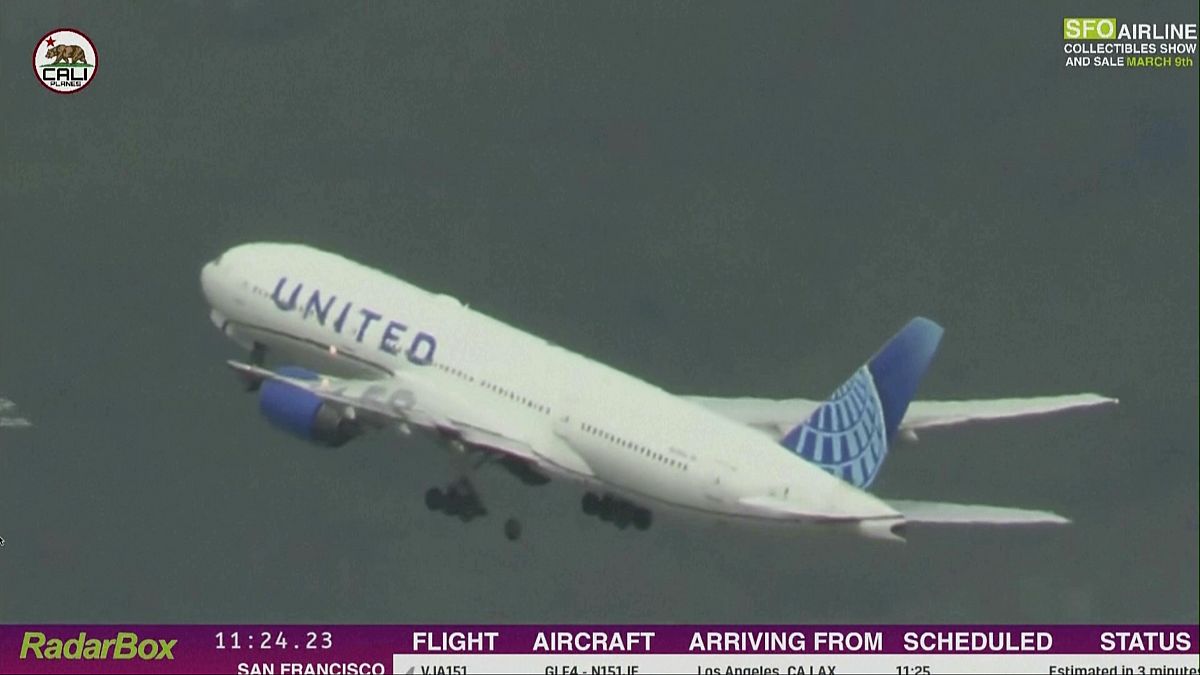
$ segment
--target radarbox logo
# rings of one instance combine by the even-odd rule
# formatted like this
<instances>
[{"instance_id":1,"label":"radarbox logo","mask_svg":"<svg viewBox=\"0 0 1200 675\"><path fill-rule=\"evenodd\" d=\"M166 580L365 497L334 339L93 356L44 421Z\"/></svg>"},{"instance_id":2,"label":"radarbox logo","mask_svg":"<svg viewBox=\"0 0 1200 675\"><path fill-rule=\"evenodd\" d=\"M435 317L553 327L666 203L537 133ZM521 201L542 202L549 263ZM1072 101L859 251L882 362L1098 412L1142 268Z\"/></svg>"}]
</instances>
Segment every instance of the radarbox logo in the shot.
<instances>
[{"instance_id":1,"label":"radarbox logo","mask_svg":"<svg viewBox=\"0 0 1200 675\"><path fill-rule=\"evenodd\" d=\"M38 660L131 660L136 658L143 660L175 660L172 651L178 639L141 638L134 632L119 632L112 638L90 638L86 631L67 639L51 637L40 631L25 631L19 656L21 660L33 659Z\"/></svg>"},{"instance_id":2,"label":"radarbox logo","mask_svg":"<svg viewBox=\"0 0 1200 675\"><path fill-rule=\"evenodd\" d=\"M63 94L77 93L87 87L94 79L98 66L98 55L94 44L85 34L78 30L67 28L60 28L45 34L33 49L33 68L39 82L52 92Z\"/></svg>"}]
</instances>

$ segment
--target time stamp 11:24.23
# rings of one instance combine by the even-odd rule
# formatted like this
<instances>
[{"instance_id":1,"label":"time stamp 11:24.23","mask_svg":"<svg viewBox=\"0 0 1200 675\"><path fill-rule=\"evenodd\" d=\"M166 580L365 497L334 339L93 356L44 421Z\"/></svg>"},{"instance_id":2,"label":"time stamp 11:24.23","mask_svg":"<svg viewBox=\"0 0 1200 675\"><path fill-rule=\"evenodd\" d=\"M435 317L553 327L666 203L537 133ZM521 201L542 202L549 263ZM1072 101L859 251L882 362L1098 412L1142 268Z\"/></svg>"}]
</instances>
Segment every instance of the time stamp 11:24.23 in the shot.
<instances>
[{"instance_id":1,"label":"time stamp 11:24.23","mask_svg":"<svg viewBox=\"0 0 1200 675\"><path fill-rule=\"evenodd\" d=\"M332 648L332 634L327 631L307 631L290 641L283 631L264 631L258 632L220 631L215 634L216 649L221 650L229 649L233 650L248 649L264 650L277 649L287 649L326 650Z\"/></svg>"}]
</instances>

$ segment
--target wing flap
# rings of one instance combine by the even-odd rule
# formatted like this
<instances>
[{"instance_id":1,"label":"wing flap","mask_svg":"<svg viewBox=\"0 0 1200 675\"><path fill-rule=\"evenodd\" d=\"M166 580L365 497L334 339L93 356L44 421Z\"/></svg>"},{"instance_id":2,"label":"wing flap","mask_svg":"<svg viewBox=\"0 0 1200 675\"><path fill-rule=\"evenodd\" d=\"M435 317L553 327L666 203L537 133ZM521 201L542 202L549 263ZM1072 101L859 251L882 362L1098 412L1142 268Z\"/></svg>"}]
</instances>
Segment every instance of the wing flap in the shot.
<instances>
[{"instance_id":1,"label":"wing flap","mask_svg":"<svg viewBox=\"0 0 1200 675\"><path fill-rule=\"evenodd\" d=\"M908 523L947 524L1008 525L1060 524L1070 524L1070 520L1053 512L1036 510L980 505L973 505L905 500L885 500L887 504L901 513Z\"/></svg>"}]
</instances>

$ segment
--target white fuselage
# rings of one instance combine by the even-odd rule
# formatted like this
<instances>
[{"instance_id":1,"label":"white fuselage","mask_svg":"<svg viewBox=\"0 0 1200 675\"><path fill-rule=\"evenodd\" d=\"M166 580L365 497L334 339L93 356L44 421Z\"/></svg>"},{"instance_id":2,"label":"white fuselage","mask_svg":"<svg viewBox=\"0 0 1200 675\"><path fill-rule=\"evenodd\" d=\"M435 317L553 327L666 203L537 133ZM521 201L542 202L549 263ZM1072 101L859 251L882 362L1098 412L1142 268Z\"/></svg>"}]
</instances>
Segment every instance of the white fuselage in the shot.
<instances>
[{"instance_id":1,"label":"white fuselage","mask_svg":"<svg viewBox=\"0 0 1200 675\"><path fill-rule=\"evenodd\" d=\"M445 395L446 415L525 443L564 475L652 505L656 502L725 516L767 518L744 500L769 497L795 506L779 519L805 520L796 514L811 511L814 521L897 519L899 514L877 498L830 475L787 450L767 436L627 374L557 346L470 309L449 296L431 293L339 256L300 245L250 244L233 248L204 268L201 280L216 323L229 336L247 347L259 342L280 358L327 374L377 380L400 377ZM564 461L570 453L583 462Z\"/></svg>"}]
</instances>

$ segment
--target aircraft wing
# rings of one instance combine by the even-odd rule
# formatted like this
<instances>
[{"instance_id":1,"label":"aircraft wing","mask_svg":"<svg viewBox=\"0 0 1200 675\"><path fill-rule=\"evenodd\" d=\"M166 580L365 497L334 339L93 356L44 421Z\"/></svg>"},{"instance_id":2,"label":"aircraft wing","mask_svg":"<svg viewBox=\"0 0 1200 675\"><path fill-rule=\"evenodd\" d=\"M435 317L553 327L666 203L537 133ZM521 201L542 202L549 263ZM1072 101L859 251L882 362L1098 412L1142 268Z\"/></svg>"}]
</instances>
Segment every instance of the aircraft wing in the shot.
<instances>
[{"instance_id":1,"label":"aircraft wing","mask_svg":"<svg viewBox=\"0 0 1200 675\"><path fill-rule=\"evenodd\" d=\"M1070 524L1070 520L1057 514L1046 511L978 505L970 505L904 500L885 500L887 504L901 513L908 523L951 524L1019 525L1042 524Z\"/></svg>"},{"instance_id":2,"label":"aircraft wing","mask_svg":"<svg viewBox=\"0 0 1200 675\"><path fill-rule=\"evenodd\" d=\"M961 425L971 422L1010 419L1055 413L1068 410L1118 403L1117 399L1090 393L1079 394L1025 398L990 399L953 401L912 401L898 430L912 435L920 430ZM721 415L760 430L777 439L805 420L820 406L823 402L803 399L722 398L689 396L685 398Z\"/></svg>"},{"instance_id":3,"label":"aircraft wing","mask_svg":"<svg viewBox=\"0 0 1200 675\"><path fill-rule=\"evenodd\" d=\"M389 427L403 429L407 424L433 430L469 445L497 453L503 458L529 464L556 474L569 473L590 475L590 470L578 455L562 448L533 448L523 440L506 435L501 420L489 421L487 409L468 405L454 399L454 395L436 387L422 386L421 382L400 374L390 380L360 380L321 376L316 379L300 379L246 363L228 360L227 364L249 383L260 383L265 380L273 380L311 392L349 418L377 428ZM470 410L470 419L462 415Z\"/></svg>"}]
</instances>

